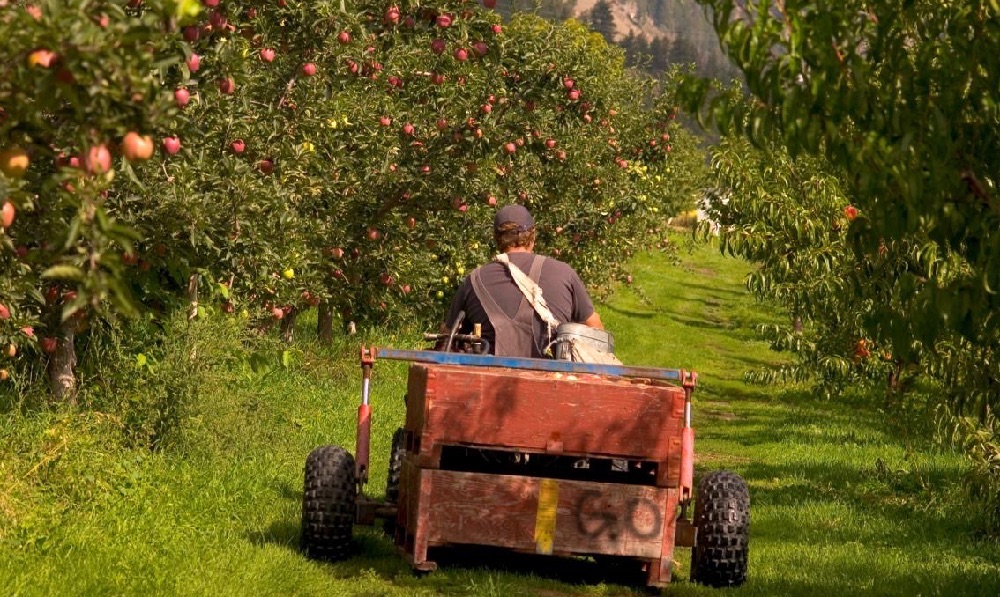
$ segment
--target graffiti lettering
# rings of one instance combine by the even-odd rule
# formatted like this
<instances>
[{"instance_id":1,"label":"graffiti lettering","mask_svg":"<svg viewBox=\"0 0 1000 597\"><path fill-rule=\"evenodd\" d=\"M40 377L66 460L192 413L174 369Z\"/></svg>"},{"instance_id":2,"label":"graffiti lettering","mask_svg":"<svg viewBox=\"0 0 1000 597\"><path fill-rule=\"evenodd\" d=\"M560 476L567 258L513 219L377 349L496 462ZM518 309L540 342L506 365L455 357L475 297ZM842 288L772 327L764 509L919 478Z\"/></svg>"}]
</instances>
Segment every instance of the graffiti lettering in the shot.
<instances>
[{"instance_id":1,"label":"graffiti lettering","mask_svg":"<svg viewBox=\"0 0 1000 597\"><path fill-rule=\"evenodd\" d=\"M575 512L577 527L580 533L589 538L606 537L614 542L624 533L640 539L650 539L660 535L662 528L662 519L660 509L654 501L643 497L633 497L623 504L619 501L605 498L600 491L592 490L582 493L576 502Z\"/></svg>"}]
</instances>

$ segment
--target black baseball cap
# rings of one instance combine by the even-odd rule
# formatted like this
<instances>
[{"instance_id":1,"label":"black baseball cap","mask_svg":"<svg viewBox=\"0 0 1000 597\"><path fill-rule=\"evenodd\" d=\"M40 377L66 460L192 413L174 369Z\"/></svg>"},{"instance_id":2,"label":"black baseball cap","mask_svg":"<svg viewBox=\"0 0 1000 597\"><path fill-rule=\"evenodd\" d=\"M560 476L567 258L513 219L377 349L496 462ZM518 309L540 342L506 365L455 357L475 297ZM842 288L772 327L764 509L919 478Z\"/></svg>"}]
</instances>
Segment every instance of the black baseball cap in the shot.
<instances>
[{"instance_id":1,"label":"black baseball cap","mask_svg":"<svg viewBox=\"0 0 1000 597\"><path fill-rule=\"evenodd\" d=\"M512 204L503 207L497 211L494 220L494 230L498 232L502 225L508 223L513 223L517 224L519 232L525 232L534 228L535 224L534 220L530 213L524 206L517 204Z\"/></svg>"}]
</instances>

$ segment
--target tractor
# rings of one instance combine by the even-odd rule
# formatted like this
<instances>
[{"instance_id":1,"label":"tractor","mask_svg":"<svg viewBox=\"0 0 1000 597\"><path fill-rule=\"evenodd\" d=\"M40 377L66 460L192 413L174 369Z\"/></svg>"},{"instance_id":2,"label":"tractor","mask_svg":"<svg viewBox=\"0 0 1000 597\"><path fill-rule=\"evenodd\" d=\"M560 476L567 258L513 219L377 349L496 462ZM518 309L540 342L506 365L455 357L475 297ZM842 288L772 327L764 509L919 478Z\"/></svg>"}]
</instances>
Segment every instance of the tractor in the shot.
<instances>
[{"instance_id":1,"label":"tractor","mask_svg":"<svg viewBox=\"0 0 1000 597\"><path fill-rule=\"evenodd\" d=\"M436 351L365 347L361 348L362 390L354 455L339 445L314 448L306 460L302 514L301 548L307 557L328 562L351 557L354 525L372 525L380 518L399 551L415 571L435 571L434 549L445 546L483 545L530 553L630 563L643 572L647 587L663 587L672 579L675 547L691 547L691 580L714 587L736 586L745 582L748 567L749 493L745 480L733 472L708 472L694 488L694 431L690 424L697 373L683 370L574 362L567 360L492 356L478 334L464 334L426 335L437 342ZM369 473L371 371L377 359L408 360L405 425L393 434L384 502L365 494Z\"/></svg>"}]
</instances>

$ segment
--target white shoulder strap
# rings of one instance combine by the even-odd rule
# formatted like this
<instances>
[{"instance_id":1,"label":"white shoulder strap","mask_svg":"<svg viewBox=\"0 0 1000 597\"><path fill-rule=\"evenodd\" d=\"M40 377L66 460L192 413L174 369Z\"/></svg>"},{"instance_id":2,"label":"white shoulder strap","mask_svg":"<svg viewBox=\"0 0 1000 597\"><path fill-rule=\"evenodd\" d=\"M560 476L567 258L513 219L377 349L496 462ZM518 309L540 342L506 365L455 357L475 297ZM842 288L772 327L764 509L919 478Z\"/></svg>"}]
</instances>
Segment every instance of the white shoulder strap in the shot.
<instances>
[{"instance_id":1,"label":"white shoulder strap","mask_svg":"<svg viewBox=\"0 0 1000 597\"><path fill-rule=\"evenodd\" d=\"M508 268L515 283L526 298L544 322L553 327L557 327L559 322L550 311L542 294L542 289L534 281L512 262L506 254L499 254L495 257L495 261L502 263Z\"/></svg>"}]
</instances>

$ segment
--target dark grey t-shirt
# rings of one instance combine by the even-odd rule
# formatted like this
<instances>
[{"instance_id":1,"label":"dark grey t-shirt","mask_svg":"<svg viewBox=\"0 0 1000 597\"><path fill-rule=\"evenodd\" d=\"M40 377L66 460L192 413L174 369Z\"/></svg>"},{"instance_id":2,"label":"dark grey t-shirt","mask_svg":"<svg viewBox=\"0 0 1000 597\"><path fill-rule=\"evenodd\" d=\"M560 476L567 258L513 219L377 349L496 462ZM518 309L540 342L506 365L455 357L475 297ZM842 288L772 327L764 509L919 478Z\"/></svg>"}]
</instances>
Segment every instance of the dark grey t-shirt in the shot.
<instances>
[{"instance_id":1,"label":"dark grey t-shirt","mask_svg":"<svg viewBox=\"0 0 1000 597\"><path fill-rule=\"evenodd\" d=\"M551 312L558 321L580 323L589 318L594 312L593 304L582 281L576 272L567 264L552 258L546 258L539 279L539 284ZM453 325L460 311L465 311L466 315L461 329L461 333L470 333L475 323L482 324L483 337L490 342L491 350L495 343L495 332L472 286L470 277L466 277L453 300L446 322L449 328ZM510 317L514 317L524 297L504 264L497 262L491 262L479 267L481 280L502 310ZM535 342L540 353L552 339L547 336L548 326L535 314L533 324ZM515 252L507 254L512 263L528 274L534 257L532 253Z\"/></svg>"}]
</instances>

